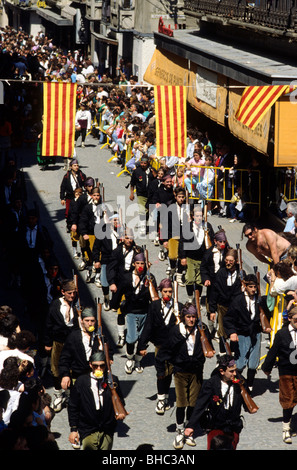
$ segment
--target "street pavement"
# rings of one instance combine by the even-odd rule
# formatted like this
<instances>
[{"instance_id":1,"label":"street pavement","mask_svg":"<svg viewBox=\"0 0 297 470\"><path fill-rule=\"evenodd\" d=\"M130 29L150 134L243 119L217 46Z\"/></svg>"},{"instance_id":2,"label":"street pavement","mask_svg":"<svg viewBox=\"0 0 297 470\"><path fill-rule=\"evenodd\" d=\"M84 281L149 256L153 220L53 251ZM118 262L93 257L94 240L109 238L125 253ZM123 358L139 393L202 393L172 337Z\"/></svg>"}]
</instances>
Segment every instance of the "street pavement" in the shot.
<instances>
[{"instance_id":1,"label":"street pavement","mask_svg":"<svg viewBox=\"0 0 297 470\"><path fill-rule=\"evenodd\" d=\"M112 372L119 377L126 402L126 409L129 413L124 422L119 423L114 439L113 451L132 451L142 444L151 444L154 450L173 452L173 443L175 432L174 387L172 383L170 399L173 407L162 416L155 414L156 396L156 377L154 365L154 347L150 345L147 356L143 360L144 371L141 375L135 372L128 376L124 370L125 358L125 348L119 349L114 344L115 354ZM54 249L66 275L71 277L74 269L78 274L78 284L81 303L91 305L96 297L103 298L101 289L94 285L85 283L85 272L76 271L80 260L73 260L70 237L66 230L64 210L60 203L59 190L64 173L62 159L58 159L55 165L51 165L46 171L41 171L36 162L34 146L16 150L18 165L22 167L27 185L29 209L36 202L40 211L41 223L47 227L54 241ZM278 399L278 378L277 369L273 369L270 380L260 369L257 373L253 398L259 408L258 412L252 415L243 412L244 426L237 450L296 450L297 436L291 446L282 442L282 412ZM81 148L79 141L76 150L80 166L86 175L96 178L104 184L105 202L116 210L119 203L127 208L128 218L132 220L137 218L137 208L128 200L130 191L126 186L131 178L126 174L118 175L121 169L114 159L110 161L111 153L107 148L99 149L98 140L89 135L87 139L85 148ZM239 243L242 249L243 267L247 273L253 273L253 266L257 263L262 279L268 268L254 259L245 249L245 243L242 239L242 224L238 222L232 224L226 219L211 215L208 219L216 232L220 224L225 229L230 245L234 247ZM60 450L73 450L68 440L69 430L67 415L67 409L63 409L53 420L52 427ZM158 282L166 276L167 262L158 260L158 249L148 237L144 238L135 237L140 245L147 244L152 271ZM102 310L103 320L103 330L113 341L117 341L116 312ZM22 316L24 312L22 302L16 290L6 290L1 288L2 303L7 300ZM188 451L206 450L206 435L199 435L196 439L196 447L183 447ZM216 363L216 357L205 361L204 378L208 378ZM268 335L262 335L262 356L266 355L268 348ZM53 391L49 372L45 378L48 391L51 395ZM179 299L184 302L187 297L184 287L179 287ZM205 322L205 309L202 304L202 315ZM213 343L218 354L218 342ZM262 294L266 287L263 283Z\"/></svg>"}]
</instances>

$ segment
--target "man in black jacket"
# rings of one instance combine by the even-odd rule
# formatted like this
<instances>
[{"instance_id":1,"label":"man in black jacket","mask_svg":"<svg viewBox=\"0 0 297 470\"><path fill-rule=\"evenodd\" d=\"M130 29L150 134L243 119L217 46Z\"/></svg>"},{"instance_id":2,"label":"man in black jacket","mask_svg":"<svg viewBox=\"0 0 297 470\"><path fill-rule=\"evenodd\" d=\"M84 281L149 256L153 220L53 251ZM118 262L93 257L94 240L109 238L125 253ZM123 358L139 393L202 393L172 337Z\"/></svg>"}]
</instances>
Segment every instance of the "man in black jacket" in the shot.
<instances>
[{"instance_id":1,"label":"man in black jacket","mask_svg":"<svg viewBox=\"0 0 297 470\"><path fill-rule=\"evenodd\" d=\"M200 205L196 205L191 212L191 219L189 233L183 233L186 231L183 231L179 246L179 258L182 266L187 268L185 277L187 294L189 303L193 301L194 287L195 287L202 293L203 286L200 272L201 262L207 246L206 239L207 234L212 244L213 242L214 234L213 229L210 223L203 221L202 209Z\"/></svg>"},{"instance_id":2,"label":"man in black jacket","mask_svg":"<svg viewBox=\"0 0 297 470\"><path fill-rule=\"evenodd\" d=\"M242 292L242 287L240 277L239 275L238 258L237 250L233 249L229 249L226 254L225 259L225 267L220 268L216 275L215 280L209 301L210 319L211 321L215 322L217 315L218 327L218 335L220 339L220 353L225 354L225 349L222 337L226 338L226 334L224 330L223 319L233 298Z\"/></svg>"},{"instance_id":3,"label":"man in black jacket","mask_svg":"<svg viewBox=\"0 0 297 470\"><path fill-rule=\"evenodd\" d=\"M67 337L73 329L79 327L78 318L78 313L75 304L77 292L76 289L75 282L71 280L67 280L62 282L61 289L62 296L52 301L50 305L46 321L46 325L44 339L45 350L51 353L51 366L54 384L54 397L53 406L55 411L57 412L61 411L64 400L63 391L61 387L61 379L58 366L60 355Z\"/></svg>"},{"instance_id":4,"label":"man in black jacket","mask_svg":"<svg viewBox=\"0 0 297 470\"><path fill-rule=\"evenodd\" d=\"M148 195L148 187L149 183L154 177L150 167L149 159L147 155L143 155L140 161L140 165L134 169L131 176L130 185L130 200L133 201L135 197L134 195L134 191L136 188L136 193L138 205L139 212L140 228L140 235L146 235L146 221L148 213L147 203Z\"/></svg>"},{"instance_id":5,"label":"man in black jacket","mask_svg":"<svg viewBox=\"0 0 297 470\"><path fill-rule=\"evenodd\" d=\"M229 450L235 450L239 441L239 436L243 426L241 415L242 411L243 401L240 388L236 380L236 376L237 370L235 360L230 356L220 356L218 365L212 374L211 378L204 382L193 412L185 430L185 438L191 437L194 431L198 426L201 419L205 411L209 408L211 419L207 432L207 450L210 450L212 439L219 435L229 436L231 445L226 448Z\"/></svg>"},{"instance_id":6,"label":"man in black jacket","mask_svg":"<svg viewBox=\"0 0 297 470\"><path fill-rule=\"evenodd\" d=\"M148 342L152 342L155 347L155 357L162 344L163 344L167 341L169 332L172 327L179 322L179 313L184 305L173 298L173 287L171 279L163 279L158 288L161 294L161 298L151 302L146 320L139 341L139 350L141 355L145 356L147 353ZM169 391L172 379L172 365L167 362L165 370L165 378L157 380L157 398L156 413L161 415L170 408L169 401Z\"/></svg>"},{"instance_id":7,"label":"man in black jacket","mask_svg":"<svg viewBox=\"0 0 297 470\"><path fill-rule=\"evenodd\" d=\"M122 236L122 228L120 223L119 214L115 213L109 216L108 224L102 219L99 225L95 228L95 239L92 251L92 257L96 271L97 271L101 268L100 280L104 297L104 310L110 310L109 285L106 273L109 262L113 251L117 248ZM89 283L91 276L91 271L89 270L87 281Z\"/></svg>"},{"instance_id":8,"label":"man in black jacket","mask_svg":"<svg viewBox=\"0 0 297 470\"><path fill-rule=\"evenodd\" d=\"M280 329L276 332L273 343L268 352L262 367L263 372L269 376L277 360L277 364L279 375L279 401L283 411L283 442L292 444L291 433L291 419L293 410L297 403L297 363L296 358L297 340L297 307L294 306L288 313L288 322Z\"/></svg>"},{"instance_id":9,"label":"man in black jacket","mask_svg":"<svg viewBox=\"0 0 297 470\"><path fill-rule=\"evenodd\" d=\"M112 400L111 391L107 381L106 358L102 351L93 354L90 358L91 373L79 376L71 390L68 406L68 416L70 431L69 440L72 445L81 442L83 450L112 450L113 438L118 421L125 418L124 414L115 415ZM113 375L113 379L116 384L116 389L123 405L124 401L117 378Z\"/></svg>"},{"instance_id":10,"label":"man in black jacket","mask_svg":"<svg viewBox=\"0 0 297 470\"><path fill-rule=\"evenodd\" d=\"M84 254L84 258L79 266L79 270L83 270L87 267L92 268L93 260L92 253L93 245L95 241L95 234L94 232L96 223L98 226L102 221L104 217L104 208L102 204L102 201L99 187L94 187L91 193L91 200L86 204L84 206L79 218L78 231L80 235L80 242L82 251Z\"/></svg>"},{"instance_id":11,"label":"man in black jacket","mask_svg":"<svg viewBox=\"0 0 297 470\"><path fill-rule=\"evenodd\" d=\"M126 350L127 360L125 366L125 370L127 374L131 374L134 370L139 373L143 373L143 368L141 364L142 357L139 351L138 342L143 329L151 300L148 277L146 271L145 254L142 252L134 254L133 264L134 268L132 272L127 272L123 277L118 286L117 292L113 299L112 308L119 308L123 295L125 295L124 306L121 303L121 311L125 314L127 327L126 346ZM152 282L155 286L156 282L154 276L150 274Z\"/></svg>"},{"instance_id":12,"label":"man in black jacket","mask_svg":"<svg viewBox=\"0 0 297 470\"><path fill-rule=\"evenodd\" d=\"M109 262L106 266L106 276L112 296L115 296L118 288L119 283L125 274L133 271L134 267L133 262L135 252L142 250L135 245L133 230L126 227L123 239L112 252L110 257ZM117 347L123 347L125 343L125 315L118 308L117 321L118 338Z\"/></svg>"},{"instance_id":13,"label":"man in black jacket","mask_svg":"<svg viewBox=\"0 0 297 470\"><path fill-rule=\"evenodd\" d=\"M212 335L214 336L216 332L216 327L214 322L210 321L209 301L211 293L214 283L216 274L220 268L225 266L225 257L229 247L225 231L221 229L215 233L213 237L213 246L207 249L204 253L202 258L200 267L201 281L203 286L206 287L206 297L205 301L208 318L208 326Z\"/></svg>"},{"instance_id":14,"label":"man in black jacket","mask_svg":"<svg viewBox=\"0 0 297 470\"><path fill-rule=\"evenodd\" d=\"M205 361L205 357L203 352L200 333L197 326L198 314L195 306L187 302L180 312L180 323L174 326L171 330L167 341L160 348L156 356L157 377L162 379L165 375L166 361L172 364L175 384L176 400L176 429L177 433L173 445L175 449L182 449L185 443L190 446L195 446L196 444L193 438L189 435L186 440L184 434L185 420L189 421L199 394L203 378L203 370ZM205 331L211 345L210 333L205 326Z\"/></svg>"},{"instance_id":15,"label":"man in black jacket","mask_svg":"<svg viewBox=\"0 0 297 470\"><path fill-rule=\"evenodd\" d=\"M92 308L86 307L82 310L80 317L80 328L74 329L67 337L63 346L59 360L59 374L61 378L61 383L62 389L66 390L71 387L72 380L76 380L82 374L90 372L89 360L92 353L103 349L103 345L96 333L96 315Z\"/></svg>"},{"instance_id":16,"label":"man in black jacket","mask_svg":"<svg viewBox=\"0 0 297 470\"><path fill-rule=\"evenodd\" d=\"M244 291L238 295L234 297L230 304L227 312L223 319L223 324L225 332L230 341L231 350L234 351L237 368L240 373L247 367L247 385L251 392L253 386L255 375L260 362L261 344L261 326L259 305L257 301L257 277L253 274L244 277Z\"/></svg>"},{"instance_id":17,"label":"man in black jacket","mask_svg":"<svg viewBox=\"0 0 297 470\"><path fill-rule=\"evenodd\" d=\"M72 159L70 163L70 168L64 176L61 183L60 188L60 197L61 203L65 208L65 217L67 220L70 200L74 198L74 189L79 187L83 187L86 176L80 169L77 159Z\"/></svg>"}]
</instances>

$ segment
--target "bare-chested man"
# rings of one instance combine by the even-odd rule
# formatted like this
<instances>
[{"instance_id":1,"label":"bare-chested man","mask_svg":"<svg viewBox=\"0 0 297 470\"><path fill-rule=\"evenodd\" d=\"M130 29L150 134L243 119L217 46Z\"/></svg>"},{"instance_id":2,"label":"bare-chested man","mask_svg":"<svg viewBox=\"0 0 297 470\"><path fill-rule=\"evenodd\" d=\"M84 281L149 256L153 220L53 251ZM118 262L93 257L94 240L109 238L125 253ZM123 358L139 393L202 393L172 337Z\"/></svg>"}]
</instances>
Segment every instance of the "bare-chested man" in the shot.
<instances>
[{"instance_id":1,"label":"bare-chested man","mask_svg":"<svg viewBox=\"0 0 297 470\"><path fill-rule=\"evenodd\" d=\"M286 257L288 249L291 245L289 241L277 233L270 229L258 229L251 224L246 224L243 228L243 233L248 239L246 246L247 250L255 256L259 261L264 262L268 264L275 264Z\"/></svg>"}]
</instances>

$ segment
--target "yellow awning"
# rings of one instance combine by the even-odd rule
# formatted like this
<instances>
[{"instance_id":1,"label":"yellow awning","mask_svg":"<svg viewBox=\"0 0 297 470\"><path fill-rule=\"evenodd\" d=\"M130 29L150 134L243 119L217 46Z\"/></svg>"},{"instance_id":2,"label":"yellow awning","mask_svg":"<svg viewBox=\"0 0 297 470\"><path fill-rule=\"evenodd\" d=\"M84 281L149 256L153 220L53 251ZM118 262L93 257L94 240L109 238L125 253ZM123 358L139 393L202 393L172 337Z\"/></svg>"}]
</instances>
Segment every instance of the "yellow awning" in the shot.
<instances>
[{"instance_id":1,"label":"yellow awning","mask_svg":"<svg viewBox=\"0 0 297 470\"><path fill-rule=\"evenodd\" d=\"M289 97L282 97L275 103L275 122L274 139L275 143L274 154L274 167L291 167L297 166L297 107L295 102L291 102Z\"/></svg>"},{"instance_id":2,"label":"yellow awning","mask_svg":"<svg viewBox=\"0 0 297 470\"><path fill-rule=\"evenodd\" d=\"M149 65L146 70L143 79L148 83L154 85L188 86L188 69L187 60L169 52L156 48L153 55Z\"/></svg>"},{"instance_id":3,"label":"yellow awning","mask_svg":"<svg viewBox=\"0 0 297 470\"><path fill-rule=\"evenodd\" d=\"M242 94L243 89L242 88L243 85L236 82L231 81L230 86L239 86L239 88L235 88L229 91L228 121L229 129L231 133L247 144L264 154L267 155L267 151L269 135L271 114L271 108L263 117L254 130L251 129L237 120L235 116L238 109Z\"/></svg>"}]
</instances>

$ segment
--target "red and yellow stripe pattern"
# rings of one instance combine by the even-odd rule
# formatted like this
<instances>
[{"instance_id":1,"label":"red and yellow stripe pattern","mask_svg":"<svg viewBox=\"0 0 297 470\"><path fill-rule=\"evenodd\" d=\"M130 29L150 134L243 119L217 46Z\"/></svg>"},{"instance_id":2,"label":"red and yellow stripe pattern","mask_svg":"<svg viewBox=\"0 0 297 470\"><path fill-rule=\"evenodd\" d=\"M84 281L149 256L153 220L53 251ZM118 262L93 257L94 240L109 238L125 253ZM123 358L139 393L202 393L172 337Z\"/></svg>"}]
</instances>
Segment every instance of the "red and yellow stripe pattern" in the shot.
<instances>
[{"instance_id":1,"label":"red and yellow stripe pattern","mask_svg":"<svg viewBox=\"0 0 297 470\"><path fill-rule=\"evenodd\" d=\"M156 138L157 156L169 156L186 157L187 120L186 107L187 100L186 91L186 87L180 86L154 86L155 109L156 123Z\"/></svg>"},{"instance_id":2,"label":"red and yellow stripe pattern","mask_svg":"<svg viewBox=\"0 0 297 470\"><path fill-rule=\"evenodd\" d=\"M74 146L75 125L76 103L76 93L77 85L69 83L53 82L43 84L43 123L42 146L42 156L58 156L71 158L73 156Z\"/></svg>"},{"instance_id":3,"label":"red and yellow stripe pattern","mask_svg":"<svg viewBox=\"0 0 297 470\"><path fill-rule=\"evenodd\" d=\"M254 130L257 125L261 120L267 111L270 109L280 96L291 91L290 87L287 85L273 85L271 86L250 86L245 88L241 98L239 106L235 116L239 121L251 129Z\"/></svg>"}]
</instances>

